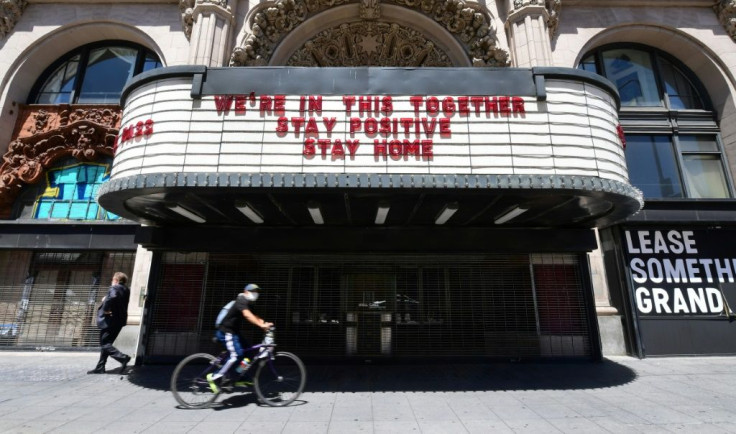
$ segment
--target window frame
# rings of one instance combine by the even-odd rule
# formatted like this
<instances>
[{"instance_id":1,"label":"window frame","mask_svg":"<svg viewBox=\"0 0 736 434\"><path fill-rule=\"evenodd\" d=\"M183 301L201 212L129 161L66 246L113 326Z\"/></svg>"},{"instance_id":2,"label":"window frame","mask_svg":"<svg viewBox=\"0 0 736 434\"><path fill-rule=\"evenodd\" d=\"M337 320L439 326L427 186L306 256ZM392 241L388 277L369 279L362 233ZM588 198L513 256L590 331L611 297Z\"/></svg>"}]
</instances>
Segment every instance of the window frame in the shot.
<instances>
[{"instance_id":1,"label":"window frame","mask_svg":"<svg viewBox=\"0 0 736 434\"><path fill-rule=\"evenodd\" d=\"M12 219L17 220L35 222L57 221L78 222L104 222L108 223L120 221L122 217L108 211L98 205L97 216L93 219L81 219L66 217L36 217L41 198L44 194L50 184L48 176L51 170L57 170L79 165L88 165L105 166L105 175L109 176L112 166L112 157L105 156L95 161L83 161L67 156L55 162L50 168L46 169L44 177L44 181L34 184L26 185L23 189L13 205L12 214ZM95 194L88 200L76 202L81 203L87 203L87 206L92 203L96 203ZM67 203L71 206L75 200L58 200L53 203Z\"/></svg>"},{"instance_id":2,"label":"window frame","mask_svg":"<svg viewBox=\"0 0 736 434\"><path fill-rule=\"evenodd\" d=\"M729 169L728 160L722 142L720 129L711 99L702 82L684 63L662 50L646 45L634 43L613 43L600 46L585 53L577 63L577 68L607 76L602 53L611 50L639 50L649 54L661 104L660 106L622 106L619 110L619 120L626 136L640 135L659 136L667 136L673 147L679 178L685 197L681 198L653 197L645 197L645 201L671 202L676 201L717 201L734 199L735 192L733 179ZM684 162L684 155L717 155L725 179L728 197L724 198L700 198L692 197L692 192L685 177ZM683 76L698 94L703 107L702 109L673 109L663 81L664 77L660 63L660 58L670 62ZM715 140L717 151L683 151L680 142L680 136L708 136ZM593 64L597 71L592 71L584 66ZM592 56L593 62L587 62Z\"/></svg>"},{"instance_id":3,"label":"window frame","mask_svg":"<svg viewBox=\"0 0 736 434\"><path fill-rule=\"evenodd\" d=\"M602 57L603 52L617 49L624 50L628 49L633 50L638 50L649 54L656 85L659 93L661 105L656 107L649 106L639 107L625 106L620 107L622 112L652 110L657 111L661 110L691 112L713 112L713 105L708 93L702 83L692 71L677 58L663 51L647 45L634 43L613 43L598 47L585 53L577 64L579 69L585 60L593 55L595 68L600 71L599 75L606 77L606 69ZM664 58L680 71L689 84L697 91L703 105L703 109L672 109L669 95L666 91L663 82L663 74L659 58Z\"/></svg>"},{"instance_id":4,"label":"window frame","mask_svg":"<svg viewBox=\"0 0 736 434\"><path fill-rule=\"evenodd\" d=\"M714 200L733 199L734 195L733 182L730 176L726 160L725 152L723 152L723 145L720 137L720 133L713 133L701 134L684 131L680 131L672 136L672 141L675 148L676 156L681 182L687 196L685 199L694 200ZM685 173L684 169L685 165L685 155L713 155L717 156L726 182L726 187L729 197L725 198L697 198L693 196L688 183L685 178ZM687 151L683 150L680 141L680 136L701 136L712 137L716 143L717 151L712 151L701 150Z\"/></svg>"},{"instance_id":5,"label":"window frame","mask_svg":"<svg viewBox=\"0 0 736 434\"><path fill-rule=\"evenodd\" d=\"M43 87L56 70L75 56L79 55L80 57L75 74L75 81L69 102L53 104L51 105L64 104L87 105L106 104L110 103L77 103L87 70L87 65L91 51L101 48L108 47L123 47L136 49L137 52L133 76L140 74L143 70L147 56L152 55L157 58L159 63L163 66L160 56L155 52L149 48L140 44L123 40L104 40L81 46L69 51L50 64L36 80L27 99L27 104L52 104L50 103L41 103L37 102Z\"/></svg>"}]
</instances>

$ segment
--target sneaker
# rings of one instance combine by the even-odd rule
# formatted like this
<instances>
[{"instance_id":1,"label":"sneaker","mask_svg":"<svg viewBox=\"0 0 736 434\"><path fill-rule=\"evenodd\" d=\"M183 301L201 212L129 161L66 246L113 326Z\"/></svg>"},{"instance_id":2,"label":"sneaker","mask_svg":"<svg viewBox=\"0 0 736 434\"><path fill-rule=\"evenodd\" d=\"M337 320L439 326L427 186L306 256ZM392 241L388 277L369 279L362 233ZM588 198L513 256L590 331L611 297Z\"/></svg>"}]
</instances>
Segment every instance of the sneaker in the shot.
<instances>
[{"instance_id":1,"label":"sneaker","mask_svg":"<svg viewBox=\"0 0 736 434\"><path fill-rule=\"evenodd\" d=\"M217 383L221 381L222 377L218 377L217 379L214 379L212 373L208 373L206 377L209 386L213 393L219 393L220 389Z\"/></svg>"},{"instance_id":2,"label":"sneaker","mask_svg":"<svg viewBox=\"0 0 736 434\"><path fill-rule=\"evenodd\" d=\"M252 381L240 380L238 381L236 381L233 385L237 387L248 387L253 385L253 383Z\"/></svg>"},{"instance_id":3,"label":"sneaker","mask_svg":"<svg viewBox=\"0 0 736 434\"><path fill-rule=\"evenodd\" d=\"M125 355L125 358L120 361L121 365L121 367L120 372L123 373L131 359L131 357L127 355Z\"/></svg>"}]
</instances>

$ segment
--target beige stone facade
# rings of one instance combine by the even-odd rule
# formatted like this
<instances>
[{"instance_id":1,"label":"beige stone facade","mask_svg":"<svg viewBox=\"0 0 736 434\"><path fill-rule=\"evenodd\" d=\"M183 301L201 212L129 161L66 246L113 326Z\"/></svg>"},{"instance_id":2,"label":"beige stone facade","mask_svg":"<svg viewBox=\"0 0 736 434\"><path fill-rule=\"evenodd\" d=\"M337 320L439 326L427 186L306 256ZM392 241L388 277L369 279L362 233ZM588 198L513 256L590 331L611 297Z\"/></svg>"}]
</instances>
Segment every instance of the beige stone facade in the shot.
<instances>
[{"instance_id":1,"label":"beige stone facade","mask_svg":"<svg viewBox=\"0 0 736 434\"><path fill-rule=\"evenodd\" d=\"M658 49L678 59L699 78L711 98L732 177L736 174L736 30L736 2L724 0L507 0L476 2L468 0L284 0L258 2L246 0L98 1L8 0L0 8L0 103L0 155L10 151L8 146L18 135L17 126L35 82L56 59L79 46L105 40L121 40L140 44L156 53L164 66L201 65L212 67L245 66L386 66L417 67L430 66L531 68L536 67L576 67L586 54L597 47L617 43L637 43ZM612 306L602 252L598 250L588 255L604 355L625 353L622 313ZM139 248L132 280L131 325L140 325L152 254ZM0 188L5 182L0 172Z\"/></svg>"}]
</instances>

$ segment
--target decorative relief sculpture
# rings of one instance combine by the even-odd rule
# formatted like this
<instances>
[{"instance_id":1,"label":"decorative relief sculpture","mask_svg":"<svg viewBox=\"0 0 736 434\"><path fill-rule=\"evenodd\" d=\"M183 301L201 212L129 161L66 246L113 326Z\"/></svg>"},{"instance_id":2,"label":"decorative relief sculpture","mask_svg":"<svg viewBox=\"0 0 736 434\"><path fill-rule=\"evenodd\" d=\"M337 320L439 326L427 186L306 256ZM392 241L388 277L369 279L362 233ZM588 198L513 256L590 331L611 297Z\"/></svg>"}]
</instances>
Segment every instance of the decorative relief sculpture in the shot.
<instances>
[{"instance_id":1,"label":"decorative relief sculpture","mask_svg":"<svg viewBox=\"0 0 736 434\"><path fill-rule=\"evenodd\" d=\"M83 120L87 120L108 128L117 128L118 122L120 119L120 113L118 109L104 108L87 109L77 108L61 112L62 125L66 125L70 123L74 123Z\"/></svg>"},{"instance_id":2,"label":"decorative relief sculpture","mask_svg":"<svg viewBox=\"0 0 736 434\"><path fill-rule=\"evenodd\" d=\"M26 116L22 127L18 129L17 136L9 145L7 151L0 162L0 218L9 218L13 203L25 184L32 184L38 182L46 171L59 159L71 156L81 161L94 161L103 155L112 156L115 138L119 131L120 109L106 108L75 108L68 106L54 106L49 109L28 110L28 107L23 108L19 116ZM59 110L56 114L51 109Z\"/></svg>"},{"instance_id":3,"label":"decorative relief sculpture","mask_svg":"<svg viewBox=\"0 0 736 434\"><path fill-rule=\"evenodd\" d=\"M182 24L182 28L184 32L187 39L189 40L191 36L192 29L194 21L193 12L195 4L195 0L179 0L179 9L181 17Z\"/></svg>"},{"instance_id":4,"label":"decorative relief sculpture","mask_svg":"<svg viewBox=\"0 0 736 434\"><path fill-rule=\"evenodd\" d=\"M361 0L360 7L360 18L367 20L375 20L379 18L381 13L380 8L379 0Z\"/></svg>"},{"instance_id":5,"label":"decorative relief sculpture","mask_svg":"<svg viewBox=\"0 0 736 434\"><path fill-rule=\"evenodd\" d=\"M733 40L736 41L736 0L720 0L714 7L720 22L726 31Z\"/></svg>"},{"instance_id":6,"label":"decorative relief sculpture","mask_svg":"<svg viewBox=\"0 0 736 434\"><path fill-rule=\"evenodd\" d=\"M508 53L497 46L496 29L492 26L491 17L476 6L463 0L387 0L386 3L393 3L419 12L429 17L441 25L466 45L472 63L477 66L509 66ZM231 66L254 66L267 64L276 46L290 31L313 15L326 9L347 2L347 0L277 0L276 2L263 4L260 11L254 14L251 23L251 34L247 34L242 44L234 50L231 60ZM378 0L361 0L360 8L361 18L366 19L363 15L376 16L380 13ZM315 40L325 40L318 36L312 39L311 50L315 49ZM327 47L317 48L323 52L329 51Z\"/></svg>"},{"instance_id":7,"label":"decorative relief sculpture","mask_svg":"<svg viewBox=\"0 0 736 434\"><path fill-rule=\"evenodd\" d=\"M36 113L32 115L33 121L32 125L28 129L31 134L37 134L43 132L47 127L51 116L46 110L42 109Z\"/></svg>"},{"instance_id":8,"label":"decorative relief sculpture","mask_svg":"<svg viewBox=\"0 0 736 434\"><path fill-rule=\"evenodd\" d=\"M559 16L562 4L562 0L546 0L546 5L549 15L547 22L550 37L554 37L557 32L559 24Z\"/></svg>"},{"instance_id":9,"label":"decorative relief sculpture","mask_svg":"<svg viewBox=\"0 0 736 434\"><path fill-rule=\"evenodd\" d=\"M0 39L10 33L21 16L28 3L26 0L0 0Z\"/></svg>"},{"instance_id":10,"label":"decorative relief sculpture","mask_svg":"<svg viewBox=\"0 0 736 434\"><path fill-rule=\"evenodd\" d=\"M287 63L290 66L328 67L339 66L391 66L406 67L429 66L452 66L449 57L417 31L391 23L357 21L322 31L309 41L291 57Z\"/></svg>"}]
</instances>

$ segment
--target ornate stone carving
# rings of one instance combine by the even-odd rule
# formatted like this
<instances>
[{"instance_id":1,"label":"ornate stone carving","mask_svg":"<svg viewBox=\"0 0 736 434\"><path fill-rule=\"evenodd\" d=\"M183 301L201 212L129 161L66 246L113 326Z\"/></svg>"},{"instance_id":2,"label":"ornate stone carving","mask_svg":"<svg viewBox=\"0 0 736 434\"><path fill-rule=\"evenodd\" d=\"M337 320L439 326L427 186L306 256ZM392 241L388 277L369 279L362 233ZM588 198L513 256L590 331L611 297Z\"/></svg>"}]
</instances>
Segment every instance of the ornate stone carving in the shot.
<instances>
[{"instance_id":1,"label":"ornate stone carving","mask_svg":"<svg viewBox=\"0 0 736 434\"><path fill-rule=\"evenodd\" d=\"M226 10L228 6L228 0L179 0L179 8L182 24L182 29L184 32L187 39L191 39L191 34L194 22L194 9L197 4L210 4L218 6Z\"/></svg>"},{"instance_id":2,"label":"ornate stone carving","mask_svg":"<svg viewBox=\"0 0 736 434\"><path fill-rule=\"evenodd\" d=\"M36 113L32 116L33 119L33 123L29 129L31 134L36 134L40 133L44 131L48 125L51 115L45 110L41 109Z\"/></svg>"},{"instance_id":3,"label":"ornate stone carving","mask_svg":"<svg viewBox=\"0 0 736 434\"><path fill-rule=\"evenodd\" d=\"M102 126L110 128L117 128L118 122L120 119L120 115L119 110L107 108L93 108L95 109L72 108L72 109L61 112L62 125L65 125L83 120L88 120Z\"/></svg>"},{"instance_id":4,"label":"ornate stone carving","mask_svg":"<svg viewBox=\"0 0 736 434\"><path fill-rule=\"evenodd\" d=\"M562 4L562 0L514 0L514 9L517 10L521 9L527 6L539 6L543 3L548 13L547 24L550 37L554 37L556 35L559 23L559 16Z\"/></svg>"},{"instance_id":5,"label":"ornate stone carving","mask_svg":"<svg viewBox=\"0 0 736 434\"><path fill-rule=\"evenodd\" d=\"M550 37L554 37L557 33L558 28L559 24L559 17L562 4L562 0L546 0L546 6L549 12L549 16L547 21Z\"/></svg>"},{"instance_id":6,"label":"ornate stone carving","mask_svg":"<svg viewBox=\"0 0 736 434\"><path fill-rule=\"evenodd\" d=\"M420 33L412 29L385 22L357 21L322 31L309 41L290 58L287 64L291 66L329 67L336 66L394 66L405 67L428 66L452 66L451 62L447 55L436 47L434 43L428 40Z\"/></svg>"},{"instance_id":7,"label":"ornate stone carving","mask_svg":"<svg viewBox=\"0 0 736 434\"><path fill-rule=\"evenodd\" d=\"M379 18L381 13L380 7L379 0L361 0L360 7L360 18L367 20L375 20Z\"/></svg>"},{"instance_id":8,"label":"ornate stone carving","mask_svg":"<svg viewBox=\"0 0 736 434\"><path fill-rule=\"evenodd\" d=\"M441 25L465 44L472 62L477 66L508 66L508 53L497 46L496 31L489 16L478 7L463 0L388 0L387 2L415 10L429 17ZM328 8L347 2L347 0L278 0L273 3L267 3L261 6L261 11L254 14L251 23L252 34L247 34L241 46L235 48L231 60L231 66L255 66L268 64L275 47L291 30L311 16ZM360 0L368 3L372 0Z\"/></svg>"},{"instance_id":9,"label":"ornate stone carving","mask_svg":"<svg viewBox=\"0 0 736 434\"><path fill-rule=\"evenodd\" d=\"M736 0L720 0L714 7L720 22L726 31L735 42L736 40Z\"/></svg>"},{"instance_id":10,"label":"ornate stone carving","mask_svg":"<svg viewBox=\"0 0 736 434\"><path fill-rule=\"evenodd\" d=\"M196 1L194 0L179 0L179 9L181 17L182 25L182 30L184 31L185 35L188 40L190 39L194 20L193 12Z\"/></svg>"},{"instance_id":11,"label":"ornate stone carving","mask_svg":"<svg viewBox=\"0 0 736 434\"><path fill-rule=\"evenodd\" d=\"M28 3L26 0L0 0L0 39L10 33L21 16Z\"/></svg>"},{"instance_id":12,"label":"ornate stone carving","mask_svg":"<svg viewBox=\"0 0 736 434\"><path fill-rule=\"evenodd\" d=\"M48 168L52 167L57 160L70 156L82 161L94 161L103 155L112 156L115 138L118 133L120 110L111 108L96 108L86 109L67 106L54 106L61 113L54 113L46 109L24 108L19 116L27 117L18 131L17 136L9 145L7 151L0 162L0 218L9 218L13 203L25 184L31 184L38 182Z\"/></svg>"}]
</instances>

